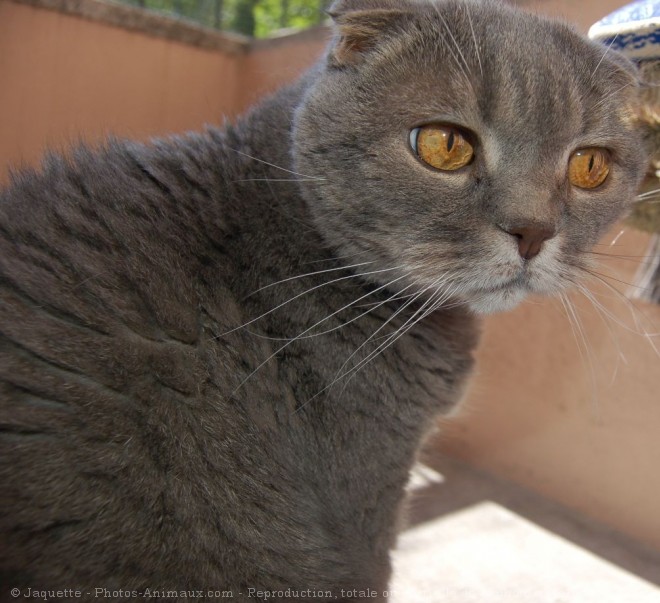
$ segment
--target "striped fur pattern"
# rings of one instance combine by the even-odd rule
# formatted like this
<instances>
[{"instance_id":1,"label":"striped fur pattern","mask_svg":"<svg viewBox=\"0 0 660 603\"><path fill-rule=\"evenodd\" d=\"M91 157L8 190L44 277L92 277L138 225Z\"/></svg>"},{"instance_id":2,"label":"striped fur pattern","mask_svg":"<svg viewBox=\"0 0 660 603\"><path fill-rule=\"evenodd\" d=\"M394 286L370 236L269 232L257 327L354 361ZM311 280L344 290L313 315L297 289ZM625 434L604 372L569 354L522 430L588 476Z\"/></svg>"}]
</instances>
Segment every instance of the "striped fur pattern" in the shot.
<instances>
[{"instance_id":1,"label":"striped fur pattern","mask_svg":"<svg viewBox=\"0 0 660 603\"><path fill-rule=\"evenodd\" d=\"M451 0L434 3L381 0L341 0L332 7L338 33L323 61L296 84L264 102L234 125L144 145L112 139L101 149L79 148L67 157L49 156L40 171L19 173L0 197L0 602L13 600L8 589L77 589L117 601L140 601L148 588L164 601L218 600L207 592L228 591L239 601L384 601L406 482L417 452L438 414L449 412L461 398L473 361L478 313L510 307L529 292L559 292L577 278L587 250L631 200L644 168L637 129L626 112L637 87L633 70L623 59L584 40L569 28L492 3ZM459 121L481 140L474 171L447 177L421 165L408 146L410 129L430 120ZM590 196L568 189L560 167L577 139L610 147L617 164L608 187ZM496 222L523 219L554 220L559 234L525 265ZM49 600L81 600L62 592Z\"/></svg>"}]
</instances>

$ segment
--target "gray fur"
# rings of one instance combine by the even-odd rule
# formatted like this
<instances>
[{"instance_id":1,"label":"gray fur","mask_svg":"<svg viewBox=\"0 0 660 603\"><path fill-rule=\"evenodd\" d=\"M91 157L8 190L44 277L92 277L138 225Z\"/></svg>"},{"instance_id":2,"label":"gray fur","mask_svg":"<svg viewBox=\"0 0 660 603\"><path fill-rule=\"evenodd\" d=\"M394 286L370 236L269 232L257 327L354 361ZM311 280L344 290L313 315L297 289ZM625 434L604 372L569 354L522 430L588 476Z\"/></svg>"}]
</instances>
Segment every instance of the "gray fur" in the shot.
<instances>
[{"instance_id":1,"label":"gray fur","mask_svg":"<svg viewBox=\"0 0 660 603\"><path fill-rule=\"evenodd\" d=\"M581 38L568 27L491 3L351 0L332 6L338 32L325 60L293 86L266 101L233 126L146 145L111 140L100 152L80 148L69 158L49 156L41 173L20 173L0 200L0 599L8 602L10 587L105 589L233 590L235 600L248 600L249 590L330 590L337 600L354 600L341 591L373 588L383 596L408 471L437 414L449 411L459 399L470 371L477 330L474 313L511 306L530 291L553 293L571 284L588 265L588 250L631 200L645 167L637 126L628 116L637 88L634 72L623 59ZM479 137L476 162L460 174L444 175L421 164L407 145L410 128L439 119L468 127ZM565 164L572 149L591 143L609 147L616 162L609 181L595 192L576 191L566 184ZM506 225L522 222L551 223L559 234L523 271ZM353 374L344 375L401 326L411 327ZM416 319L444 292L444 306L413 325ZM444 274L447 279L409 304L405 294L422 291ZM138 596L114 593L110 600L139 600ZM207 600L204 594L163 600Z\"/></svg>"}]
</instances>

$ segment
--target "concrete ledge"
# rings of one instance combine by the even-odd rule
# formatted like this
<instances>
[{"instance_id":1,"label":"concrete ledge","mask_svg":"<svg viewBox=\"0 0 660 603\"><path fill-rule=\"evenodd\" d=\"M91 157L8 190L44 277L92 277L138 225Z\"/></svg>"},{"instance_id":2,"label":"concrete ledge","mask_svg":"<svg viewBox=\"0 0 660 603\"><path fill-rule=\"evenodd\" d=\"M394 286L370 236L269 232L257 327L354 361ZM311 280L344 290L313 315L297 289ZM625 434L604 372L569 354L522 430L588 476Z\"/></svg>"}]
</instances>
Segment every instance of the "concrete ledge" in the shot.
<instances>
[{"instance_id":1,"label":"concrete ledge","mask_svg":"<svg viewBox=\"0 0 660 603\"><path fill-rule=\"evenodd\" d=\"M583 516L527 490L429 450L422 457L424 465L414 470L409 488L412 494L409 506L409 529L402 533L393 555L394 571L390 599L396 603L517 603L525 601L540 603L653 603L660 600L660 553Z\"/></svg>"},{"instance_id":2,"label":"concrete ledge","mask_svg":"<svg viewBox=\"0 0 660 603\"><path fill-rule=\"evenodd\" d=\"M206 49L224 52L231 55L245 54L249 49L251 41L248 37L237 34L217 31L183 19L178 19L139 8L117 3L95 0L9 0L20 4L50 10L117 27Z\"/></svg>"},{"instance_id":3,"label":"concrete ledge","mask_svg":"<svg viewBox=\"0 0 660 603\"><path fill-rule=\"evenodd\" d=\"M523 602L546 603L655 603L660 600L660 588L618 567L491 501L485 501L417 526L401 535L397 549L393 554L394 573L389 599L397 603L440 603L449 602L474 603L502 603Z\"/></svg>"}]
</instances>

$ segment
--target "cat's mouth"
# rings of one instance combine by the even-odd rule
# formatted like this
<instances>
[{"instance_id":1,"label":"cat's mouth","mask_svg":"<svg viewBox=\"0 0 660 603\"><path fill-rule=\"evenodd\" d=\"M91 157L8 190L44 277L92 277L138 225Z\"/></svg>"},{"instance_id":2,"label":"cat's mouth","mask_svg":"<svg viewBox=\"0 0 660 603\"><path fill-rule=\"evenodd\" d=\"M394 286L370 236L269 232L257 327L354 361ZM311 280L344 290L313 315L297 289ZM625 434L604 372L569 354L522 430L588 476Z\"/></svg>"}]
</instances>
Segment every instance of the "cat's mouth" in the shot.
<instances>
[{"instance_id":1,"label":"cat's mouth","mask_svg":"<svg viewBox=\"0 0 660 603\"><path fill-rule=\"evenodd\" d=\"M526 291L530 291L529 280L523 272L522 272L514 278L510 280L494 286L484 288L483 293L493 293L512 289L521 288Z\"/></svg>"},{"instance_id":2,"label":"cat's mouth","mask_svg":"<svg viewBox=\"0 0 660 603\"><path fill-rule=\"evenodd\" d=\"M482 281L474 283L472 290L474 295L479 295L499 293L516 290L521 290L526 292L530 292L534 289L531 283L532 279L532 274L528 267L524 266L513 266L509 265L500 267L500 270L490 271L484 275Z\"/></svg>"},{"instance_id":3,"label":"cat's mouth","mask_svg":"<svg viewBox=\"0 0 660 603\"><path fill-rule=\"evenodd\" d=\"M468 307L478 314L489 314L499 312L509 311L518 305L531 291L528 285L515 282L507 283L490 288L481 290L475 293L467 302Z\"/></svg>"},{"instance_id":4,"label":"cat's mouth","mask_svg":"<svg viewBox=\"0 0 660 603\"><path fill-rule=\"evenodd\" d=\"M553 287L537 274L526 267L521 267L514 275L495 283L490 282L475 288L468 301L468 306L474 311L481 314L487 314L511 310L520 303L530 294L547 294Z\"/></svg>"},{"instance_id":5,"label":"cat's mouth","mask_svg":"<svg viewBox=\"0 0 660 603\"><path fill-rule=\"evenodd\" d=\"M484 254L478 258L469 258L467 262L459 261L448 271L439 270L437 264L443 265L443 258L420 262L417 258L421 254L416 254L415 262L409 272L422 280L422 291L443 299L449 304L464 305L481 315L512 310L529 295L554 295L568 288L571 283L570 275L571 271L559 237L555 237L552 241L547 241L542 251L530 260L521 259L516 250L496 247L491 254ZM438 289L437 293L430 294L427 292Z\"/></svg>"}]
</instances>

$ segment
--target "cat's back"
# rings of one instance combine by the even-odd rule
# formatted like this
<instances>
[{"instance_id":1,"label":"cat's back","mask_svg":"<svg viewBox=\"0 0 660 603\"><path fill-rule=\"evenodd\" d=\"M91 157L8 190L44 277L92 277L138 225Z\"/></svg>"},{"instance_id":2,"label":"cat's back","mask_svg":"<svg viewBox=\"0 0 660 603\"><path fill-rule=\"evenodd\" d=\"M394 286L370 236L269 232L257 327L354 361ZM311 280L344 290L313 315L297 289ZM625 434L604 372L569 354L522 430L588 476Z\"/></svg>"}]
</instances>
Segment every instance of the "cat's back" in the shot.
<instances>
[{"instance_id":1,"label":"cat's back","mask_svg":"<svg viewBox=\"0 0 660 603\"><path fill-rule=\"evenodd\" d=\"M159 349L198 349L203 309L216 310L207 298L210 294L221 295L225 316L214 316L221 322L233 322L231 284L234 261L226 245L225 190L219 182L204 183L215 174L199 164L206 155L194 146L209 143L201 137L188 140L175 140L152 147L132 143L112 142L98 153L80 147L71 157L49 156L41 174L24 173L0 196L0 294L2 301L0 320L2 341L9 354L3 368L20 358L49 367L83 375L111 389L124 391L131 379L146 372L144 347L149 348L150 363L163 362ZM178 389L186 390L185 377L164 370L162 379L179 381ZM204 287L209 276L203 267L213 265L213 287Z\"/></svg>"},{"instance_id":2,"label":"cat's back","mask_svg":"<svg viewBox=\"0 0 660 603\"><path fill-rule=\"evenodd\" d=\"M217 548L232 526L220 525L220 506L241 491L242 483L217 480L218 473L233 471L227 449L239 450L234 434L247 432L243 411L231 408L232 374L253 357L264 357L256 342L244 341L241 333L221 338L222 333L241 321L236 301L237 247L231 245L232 214L240 200L231 197L231 165L213 166L220 148L217 132L148 146L114 141L99 153L80 148L71 158L49 157L41 174L20 174L0 198L0 477L0 578L17 586L61 584L74 577L81 585L131 587L151 576L158 585L194 583L197 575L209 580L224 563ZM99 575L106 577L103 585L93 583Z\"/></svg>"}]
</instances>

